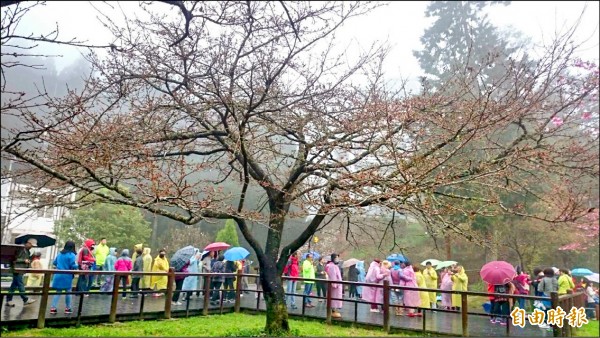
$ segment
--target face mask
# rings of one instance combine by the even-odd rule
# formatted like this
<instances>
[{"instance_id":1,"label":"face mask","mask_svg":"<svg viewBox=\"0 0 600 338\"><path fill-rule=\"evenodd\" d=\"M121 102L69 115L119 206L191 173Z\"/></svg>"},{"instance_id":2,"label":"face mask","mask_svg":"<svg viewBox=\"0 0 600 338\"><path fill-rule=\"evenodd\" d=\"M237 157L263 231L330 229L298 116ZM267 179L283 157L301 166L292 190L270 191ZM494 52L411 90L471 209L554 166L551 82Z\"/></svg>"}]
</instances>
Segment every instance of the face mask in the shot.
<instances>
[{"instance_id":1,"label":"face mask","mask_svg":"<svg viewBox=\"0 0 600 338\"><path fill-rule=\"evenodd\" d=\"M165 256L165 254L160 254L159 256L160 258L164 258Z\"/></svg>"},{"instance_id":2,"label":"face mask","mask_svg":"<svg viewBox=\"0 0 600 338\"><path fill-rule=\"evenodd\" d=\"M339 259L336 258L334 261L335 263L339 263Z\"/></svg>"},{"instance_id":3,"label":"face mask","mask_svg":"<svg viewBox=\"0 0 600 338\"><path fill-rule=\"evenodd\" d=\"M90 249L92 252L95 248L96 247L92 245L90 248Z\"/></svg>"}]
</instances>

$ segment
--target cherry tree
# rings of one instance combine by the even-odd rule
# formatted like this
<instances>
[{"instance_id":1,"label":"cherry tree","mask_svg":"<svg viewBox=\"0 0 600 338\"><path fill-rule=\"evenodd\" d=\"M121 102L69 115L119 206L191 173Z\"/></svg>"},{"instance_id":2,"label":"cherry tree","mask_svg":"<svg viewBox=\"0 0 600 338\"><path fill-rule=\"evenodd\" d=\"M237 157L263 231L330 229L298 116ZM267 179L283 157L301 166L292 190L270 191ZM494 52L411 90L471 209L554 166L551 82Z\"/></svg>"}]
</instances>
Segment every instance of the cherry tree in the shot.
<instances>
[{"instance_id":1,"label":"cherry tree","mask_svg":"<svg viewBox=\"0 0 600 338\"><path fill-rule=\"evenodd\" d=\"M376 211L382 213L402 213L421 221L431 234L455 233L474 241L480 239L465 225L476 217L511 213L559 225L574 221L586 214L587 208L579 196L587 191L564 189L559 182L568 179L575 181L598 177L598 129L586 117L598 115L597 109L581 111L598 96L598 66L577 67L569 32L559 36L526 67L517 60L507 60L500 66L504 75L478 87L481 68L451 75L442 87L409 96L388 88L382 68L387 48L374 47L352 57L343 52L336 53L335 31L347 21L372 9L371 5L343 2L226 2L182 2L185 21L179 21L150 5L144 5L149 19L129 18L124 26L107 21L117 45L107 58L90 53L89 60L93 70L83 89L59 98L45 95L44 116L21 105L10 110L24 122L25 128L5 131L11 136L2 140L2 150L31 167L29 174L44 184L74 188L82 198L137 207L191 225L205 219L233 219L257 256L267 307L266 333L273 334L290 332L281 275L289 256L333 218ZM534 196L537 204L551 207L534 210L504 203L501 196L507 193ZM304 217L312 215L292 239L285 231L286 221ZM267 205L257 209L248 199L248 191L260 191ZM259 242L250 228L256 225L264 226L268 232L265 243ZM369 226L347 227L348 231L372 233Z\"/></svg>"}]
</instances>

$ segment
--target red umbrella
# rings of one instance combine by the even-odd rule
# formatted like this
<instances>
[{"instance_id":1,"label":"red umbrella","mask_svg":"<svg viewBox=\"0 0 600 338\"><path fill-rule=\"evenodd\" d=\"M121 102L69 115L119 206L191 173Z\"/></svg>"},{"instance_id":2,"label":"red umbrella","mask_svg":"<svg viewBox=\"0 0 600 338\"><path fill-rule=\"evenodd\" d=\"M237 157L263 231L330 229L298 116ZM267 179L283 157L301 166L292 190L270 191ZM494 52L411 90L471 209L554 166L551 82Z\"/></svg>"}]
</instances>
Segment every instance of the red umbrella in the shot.
<instances>
[{"instance_id":1,"label":"red umbrella","mask_svg":"<svg viewBox=\"0 0 600 338\"><path fill-rule=\"evenodd\" d=\"M230 247L230 245L226 243L222 242L217 242L210 244L203 249L206 251L218 251L226 249Z\"/></svg>"},{"instance_id":2,"label":"red umbrella","mask_svg":"<svg viewBox=\"0 0 600 338\"><path fill-rule=\"evenodd\" d=\"M480 275L483 280L488 283L494 285L503 285L509 282L516 276L516 272L513 266L509 263L502 261L493 261L486 264L481 268Z\"/></svg>"}]
</instances>

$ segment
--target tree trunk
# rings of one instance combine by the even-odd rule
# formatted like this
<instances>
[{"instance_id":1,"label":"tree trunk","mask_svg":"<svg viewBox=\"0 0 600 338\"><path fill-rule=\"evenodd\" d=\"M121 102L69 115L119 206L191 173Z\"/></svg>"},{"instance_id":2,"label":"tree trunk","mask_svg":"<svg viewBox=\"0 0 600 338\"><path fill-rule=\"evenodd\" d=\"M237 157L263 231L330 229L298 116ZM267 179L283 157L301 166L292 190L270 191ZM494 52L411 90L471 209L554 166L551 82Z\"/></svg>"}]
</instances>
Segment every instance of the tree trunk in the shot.
<instances>
[{"instance_id":1,"label":"tree trunk","mask_svg":"<svg viewBox=\"0 0 600 338\"><path fill-rule=\"evenodd\" d=\"M271 262L266 262L265 266L261 266L260 274L261 278L261 284L263 288L267 310L266 313L266 317L265 333L269 336L276 336L289 335L290 329L288 319L288 315L285 296L282 279L278 272L273 259Z\"/></svg>"},{"instance_id":2,"label":"tree trunk","mask_svg":"<svg viewBox=\"0 0 600 338\"><path fill-rule=\"evenodd\" d=\"M152 229L151 242L151 247L155 248L158 246L157 239L157 216L155 212L154 216Z\"/></svg>"}]
</instances>

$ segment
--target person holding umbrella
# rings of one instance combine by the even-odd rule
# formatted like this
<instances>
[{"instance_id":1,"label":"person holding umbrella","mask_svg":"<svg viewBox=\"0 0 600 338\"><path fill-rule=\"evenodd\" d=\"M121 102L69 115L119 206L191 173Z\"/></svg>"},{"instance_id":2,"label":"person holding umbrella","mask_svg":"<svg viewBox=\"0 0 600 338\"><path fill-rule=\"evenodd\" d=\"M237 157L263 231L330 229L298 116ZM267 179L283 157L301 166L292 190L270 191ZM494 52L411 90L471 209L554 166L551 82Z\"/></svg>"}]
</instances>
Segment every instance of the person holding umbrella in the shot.
<instances>
[{"instance_id":1,"label":"person holding umbrella","mask_svg":"<svg viewBox=\"0 0 600 338\"><path fill-rule=\"evenodd\" d=\"M172 267L176 273L187 273L190 265L190 261L197 251L193 246L187 246L182 248L175 252L170 261L170 267ZM176 288L172 298L172 305L183 305L179 300L180 292L182 289L184 280L188 276L182 275L176 275L175 280Z\"/></svg>"},{"instance_id":2,"label":"person holding umbrella","mask_svg":"<svg viewBox=\"0 0 600 338\"><path fill-rule=\"evenodd\" d=\"M13 279L11 283L7 297L7 301L6 305L9 307L13 307L16 305L12 301L15 290L18 290L24 305L28 305L33 303L36 301L24 295L25 291L25 287L23 281L23 273L16 273L14 269L23 269L28 268L31 262L31 256L30 249L37 245L37 241L32 238L28 239L23 248L18 253L14 261L10 265L10 269L13 275Z\"/></svg>"},{"instance_id":3,"label":"person holding umbrella","mask_svg":"<svg viewBox=\"0 0 600 338\"><path fill-rule=\"evenodd\" d=\"M211 273L214 274L211 279L211 288L212 292L211 299L211 305L217 305L219 298L219 289L220 289L224 279L221 274L225 272L224 255L219 255L215 262L212 266Z\"/></svg>"},{"instance_id":4,"label":"person holding umbrella","mask_svg":"<svg viewBox=\"0 0 600 338\"><path fill-rule=\"evenodd\" d=\"M343 305L343 301L341 300L343 292L343 285L336 283L332 283L332 292L331 297L335 299L331 299L332 317L338 319L342 318L340 311ZM326 272L328 276L330 281L342 281L342 279L339 266L338 267L339 260L337 254L333 253L331 256L331 261L327 263L326 268Z\"/></svg>"}]
</instances>

